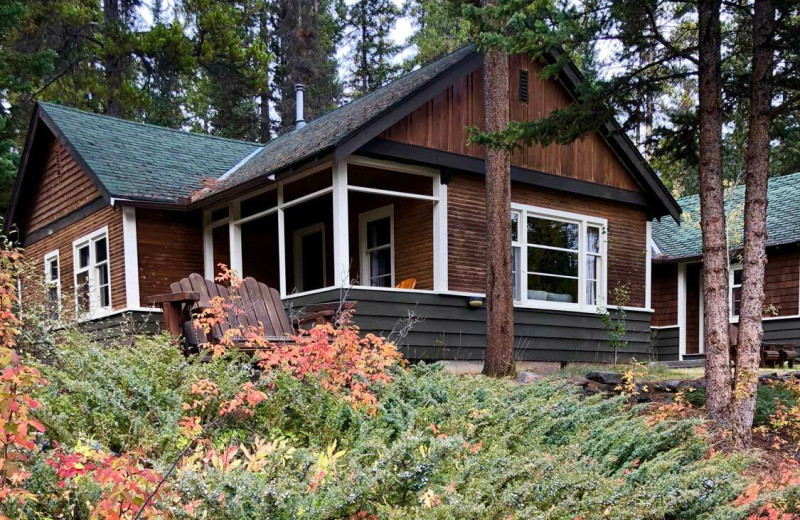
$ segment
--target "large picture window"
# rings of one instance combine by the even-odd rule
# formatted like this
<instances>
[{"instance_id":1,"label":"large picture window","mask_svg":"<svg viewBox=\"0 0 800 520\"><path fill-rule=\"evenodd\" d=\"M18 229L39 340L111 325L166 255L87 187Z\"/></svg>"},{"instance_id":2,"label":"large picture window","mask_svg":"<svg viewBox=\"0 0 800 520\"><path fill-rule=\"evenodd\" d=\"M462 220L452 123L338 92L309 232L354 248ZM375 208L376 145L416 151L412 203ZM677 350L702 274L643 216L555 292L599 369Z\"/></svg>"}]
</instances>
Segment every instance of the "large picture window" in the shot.
<instances>
[{"instance_id":1,"label":"large picture window","mask_svg":"<svg viewBox=\"0 0 800 520\"><path fill-rule=\"evenodd\" d=\"M75 241L73 245L73 251L75 286L75 301L77 313L95 313L99 311L110 310L111 304L110 281L110 273L107 230L104 229Z\"/></svg>"},{"instance_id":2,"label":"large picture window","mask_svg":"<svg viewBox=\"0 0 800 520\"><path fill-rule=\"evenodd\" d=\"M606 289L605 280L605 236L606 221L603 219L514 204L511 219L513 292L515 301L532 306L550 308L593 308L604 303Z\"/></svg>"}]
</instances>

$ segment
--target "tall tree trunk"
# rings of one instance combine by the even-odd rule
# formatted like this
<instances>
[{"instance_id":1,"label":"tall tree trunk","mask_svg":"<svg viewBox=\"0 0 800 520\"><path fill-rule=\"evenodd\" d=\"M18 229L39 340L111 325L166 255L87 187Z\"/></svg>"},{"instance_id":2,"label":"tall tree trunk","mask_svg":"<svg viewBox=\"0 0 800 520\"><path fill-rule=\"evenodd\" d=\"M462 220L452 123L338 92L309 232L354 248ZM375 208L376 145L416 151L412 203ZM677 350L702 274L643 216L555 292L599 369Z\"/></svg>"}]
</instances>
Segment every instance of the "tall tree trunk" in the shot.
<instances>
[{"instance_id":1,"label":"tall tree trunk","mask_svg":"<svg viewBox=\"0 0 800 520\"><path fill-rule=\"evenodd\" d=\"M123 57L119 54L118 45L123 22L121 16L119 0L103 0L104 31L105 45L103 64L107 87L105 100L106 104L105 114L114 117L122 117L122 107L119 97L121 93L123 80Z\"/></svg>"},{"instance_id":2,"label":"tall tree trunk","mask_svg":"<svg viewBox=\"0 0 800 520\"><path fill-rule=\"evenodd\" d=\"M485 361L483 373L490 376L502 377L514 374L513 343L513 299L512 286L510 220L511 187L510 182L510 153L507 149L487 148L485 164L487 247L487 274L486 285L487 327ZM508 60L505 54L495 49L485 51L484 68L485 132L503 131L509 124L509 79Z\"/></svg>"},{"instance_id":3,"label":"tall tree trunk","mask_svg":"<svg viewBox=\"0 0 800 520\"><path fill-rule=\"evenodd\" d=\"M261 143L268 143L271 139L271 125L272 121L269 113L270 107L271 92L269 85L269 80L263 85L259 95L260 99L259 114L259 139ZM266 1L261 9L259 16L259 37L265 49L269 47L269 14Z\"/></svg>"},{"instance_id":4,"label":"tall tree trunk","mask_svg":"<svg viewBox=\"0 0 800 520\"><path fill-rule=\"evenodd\" d=\"M775 25L776 10L771 0L754 0L753 43L749 123L746 162L746 185L744 225L743 279L738 344L733 391L730 412L734 442L741 447L750 444L753 424L760 358L760 347L763 336L762 316L764 305L764 274L767 261L765 249L767 238L766 220L770 141L771 75L774 59L772 41Z\"/></svg>"},{"instance_id":5,"label":"tall tree trunk","mask_svg":"<svg viewBox=\"0 0 800 520\"><path fill-rule=\"evenodd\" d=\"M729 347L728 264L726 230L722 178L722 142L721 49L720 0L698 0L699 35L699 99L701 228L702 232L704 317L707 393L706 407L710 416L716 419L727 420L726 415L731 393L731 380Z\"/></svg>"}]
</instances>

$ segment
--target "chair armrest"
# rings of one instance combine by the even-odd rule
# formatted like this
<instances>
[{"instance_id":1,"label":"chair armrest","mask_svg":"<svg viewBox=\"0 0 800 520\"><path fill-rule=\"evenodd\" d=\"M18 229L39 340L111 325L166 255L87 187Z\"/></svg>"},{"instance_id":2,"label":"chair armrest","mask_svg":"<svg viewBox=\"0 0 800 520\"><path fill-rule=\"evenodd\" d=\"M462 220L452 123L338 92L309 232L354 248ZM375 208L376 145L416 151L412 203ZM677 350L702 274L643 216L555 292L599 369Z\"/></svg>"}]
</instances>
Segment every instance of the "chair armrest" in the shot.
<instances>
[{"instance_id":1,"label":"chair armrest","mask_svg":"<svg viewBox=\"0 0 800 520\"><path fill-rule=\"evenodd\" d=\"M199 293L190 291L174 293L169 293L158 295L151 297L151 302L159 304L163 303L190 302L194 302L199 301L200 297Z\"/></svg>"}]
</instances>

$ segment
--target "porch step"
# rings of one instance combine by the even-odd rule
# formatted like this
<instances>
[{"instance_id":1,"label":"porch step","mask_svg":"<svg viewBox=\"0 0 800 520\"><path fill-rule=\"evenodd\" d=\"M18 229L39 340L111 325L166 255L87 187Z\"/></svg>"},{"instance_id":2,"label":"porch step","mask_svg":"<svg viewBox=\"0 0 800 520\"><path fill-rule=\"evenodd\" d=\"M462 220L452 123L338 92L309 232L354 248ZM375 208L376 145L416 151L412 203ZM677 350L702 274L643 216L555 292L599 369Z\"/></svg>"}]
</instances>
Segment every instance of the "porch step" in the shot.
<instances>
[{"instance_id":1,"label":"porch step","mask_svg":"<svg viewBox=\"0 0 800 520\"><path fill-rule=\"evenodd\" d=\"M705 363L704 357L697 357L689 359L685 359L681 361L668 361L654 362L650 364L660 366L665 366L671 368L690 368L703 367Z\"/></svg>"}]
</instances>

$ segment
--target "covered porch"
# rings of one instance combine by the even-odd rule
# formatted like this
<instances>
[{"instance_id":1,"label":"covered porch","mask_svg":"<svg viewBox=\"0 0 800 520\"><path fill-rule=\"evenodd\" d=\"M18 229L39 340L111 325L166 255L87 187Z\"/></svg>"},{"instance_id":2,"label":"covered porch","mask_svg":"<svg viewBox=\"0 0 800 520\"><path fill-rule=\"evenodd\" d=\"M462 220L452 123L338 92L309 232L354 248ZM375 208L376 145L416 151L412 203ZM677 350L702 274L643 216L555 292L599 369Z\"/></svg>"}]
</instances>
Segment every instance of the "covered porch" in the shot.
<instances>
[{"instance_id":1,"label":"covered porch","mask_svg":"<svg viewBox=\"0 0 800 520\"><path fill-rule=\"evenodd\" d=\"M224 263L243 276L251 276L277 289L286 303L316 294L336 295L335 289L353 288L376 291L447 292L447 250L446 187L437 169L351 155L345 161L324 163L283 179L273 179L265 187L204 211L204 266L206 278L212 278Z\"/></svg>"}]
</instances>

